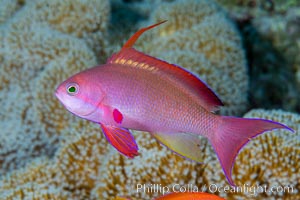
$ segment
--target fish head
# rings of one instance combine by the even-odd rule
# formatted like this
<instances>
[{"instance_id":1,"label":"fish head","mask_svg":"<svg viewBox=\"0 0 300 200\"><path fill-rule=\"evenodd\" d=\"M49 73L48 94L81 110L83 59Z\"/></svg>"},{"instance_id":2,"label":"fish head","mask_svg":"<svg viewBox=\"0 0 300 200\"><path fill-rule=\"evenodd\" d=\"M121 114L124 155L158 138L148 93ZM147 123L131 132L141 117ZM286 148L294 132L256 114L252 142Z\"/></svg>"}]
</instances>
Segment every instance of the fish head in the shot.
<instances>
[{"instance_id":1,"label":"fish head","mask_svg":"<svg viewBox=\"0 0 300 200\"><path fill-rule=\"evenodd\" d=\"M74 75L66 80L59 85L55 91L55 95L68 111L82 118L88 119L98 109L101 102L104 98L105 95L101 87L97 81L93 81L93 77L88 76L85 72Z\"/></svg>"}]
</instances>

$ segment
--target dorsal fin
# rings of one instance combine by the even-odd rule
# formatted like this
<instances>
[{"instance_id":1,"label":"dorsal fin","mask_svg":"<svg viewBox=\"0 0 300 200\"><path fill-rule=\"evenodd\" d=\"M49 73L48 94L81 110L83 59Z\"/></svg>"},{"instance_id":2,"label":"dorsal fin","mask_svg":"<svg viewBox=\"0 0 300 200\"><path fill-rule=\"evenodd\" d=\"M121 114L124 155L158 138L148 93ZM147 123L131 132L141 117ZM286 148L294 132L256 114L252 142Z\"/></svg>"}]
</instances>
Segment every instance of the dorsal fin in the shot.
<instances>
[{"instance_id":1,"label":"dorsal fin","mask_svg":"<svg viewBox=\"0 0 300 200\"><path fill-rule=\"evenodd\" d=\"M166 22L168 20L165 20L163 21L150 26L142 28L132 35L128 40L123 46L121 50L122 51L123 49L132 47L136 41L144 32L157 26L161 24Z\"/></svg>"},{"instance_id":2,"label":"dorsal fin","mask_svg":"<svg viewBox=\"0 0 300 200\"><path fill-rule=\"evenodd\" d=\"M156 75L160 75L178 85L186 89L189 94L197 97L200 102L201 106L210 112L217 110L219 106L223 106L223 104L214 92L202 81L195 75L179 66L168 63L164 61L151 56L147 55L132 48L126 48L115 54L108 60L107 64L119 64L125 67L131 67L136 69L145 70L149 71L149 73L155 73Z\"/></svg>"},{"instance_id":3,"label":"dorsal fin","mask_svg":"<svg viewBox=\"0 0 300 200\"><path fill-rule=\"evenodd\" d=\"M146 70L150 72L156 73L163 76L173 82L173 83L185 88L191 96L196 96L200 102L201 106L210 112L217 110L219 106L223 106L223 104L214 92L202 81L195 75L179 66L168 63L151 56L147 55L132 48L132 46L136 41L144 32L161 24L167 21L166 20L156 24L143 28L138 31L126 42L122 48L118 53L114 54L107 60L107 64L118 64L139 69Z\"/></svg>"}]
</instances>

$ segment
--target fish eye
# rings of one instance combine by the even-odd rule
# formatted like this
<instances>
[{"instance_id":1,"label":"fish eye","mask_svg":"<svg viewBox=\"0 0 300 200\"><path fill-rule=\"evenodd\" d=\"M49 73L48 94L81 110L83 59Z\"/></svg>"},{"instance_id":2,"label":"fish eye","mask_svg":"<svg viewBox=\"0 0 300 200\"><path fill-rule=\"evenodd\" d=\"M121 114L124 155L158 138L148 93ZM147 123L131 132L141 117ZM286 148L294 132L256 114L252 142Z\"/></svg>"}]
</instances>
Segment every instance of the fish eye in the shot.
<instances>
[{"instance_id":1,"label":"fish eye","mask_svg":"<svg viewBox=\"0 0 300 200\"><path fill-rule=\"evenodd\" d=\"M79 86L75 83L70 83L72 84L68 84L67 88L65 89L67 89L67 93L70 95L74 95L78 93L79 89Z\"/></svg>"}]
</instances>

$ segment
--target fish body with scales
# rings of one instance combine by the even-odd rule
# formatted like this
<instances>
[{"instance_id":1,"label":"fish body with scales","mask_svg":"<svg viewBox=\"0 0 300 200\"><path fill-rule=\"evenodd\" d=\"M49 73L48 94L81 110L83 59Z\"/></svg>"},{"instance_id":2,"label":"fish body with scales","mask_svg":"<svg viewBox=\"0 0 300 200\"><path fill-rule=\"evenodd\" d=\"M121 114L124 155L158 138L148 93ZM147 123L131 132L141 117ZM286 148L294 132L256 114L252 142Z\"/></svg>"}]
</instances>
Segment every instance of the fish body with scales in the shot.
<instances>
[{"instance_id":1,"label":"fish body with scales","mask_svg":"<svg viewBox=\"0 0 300 200\"><path fill-rule=\"evenodd\" d=\"M59 85L56 91L56 96L69 111L78 116L96 123L100 124L104 134L109 142L121 153L130 158L138 156L138 147L129 129L147 131L163 144L180 155L199 162L203 162L200 149L201 142L199 136L207 137L216 152L229 184L234 185L231 174L234 161L240 149L252 138L266 131L279 128L283 128L292 131L289 127L274 121L259 119L248 119L215 115L215 111L223 105L221 101L213 91L202 81L190 72L180 67L155 58L135 50L132 46L142 33L164 22L157 24L141 29L131 37L118 53L112 55L104 65L100 65L75 74Z\"/></svg>"},{"instance_id":2,"label":"fish body with scales","mask_svg":"<svg viewBox=\"0 0 300 200\"><path fill-rule=\"evenodd\" d=\"M175 85L167 79L165 74L161 74L157 75L160 71L154 72L150 72L146 70L138 70L133 67L125 68L123 65L109 64L90 69L85 72L85 76L89 77L89 80L101 80L101 90L92 89L94 93L105 95L99 105L95 104L95 112L91 115L87 116L87 119L97 123L101 123L109 125L150 132L181 133L197 133L205 136L214 131L215 126L204 126L198 121L202 121L205 124L210 124L215 125L214 121L218 120L217 116L205 110L194 97L192 99L187 90L179 85ZM115 108L122 114L123 118L121 123L116 122L110 112ZM75 82L80 81L75 78ZM153 75L148 74L153 73ZM96 81L91 82L96 83Z\"/></svg>"}]
</instances>

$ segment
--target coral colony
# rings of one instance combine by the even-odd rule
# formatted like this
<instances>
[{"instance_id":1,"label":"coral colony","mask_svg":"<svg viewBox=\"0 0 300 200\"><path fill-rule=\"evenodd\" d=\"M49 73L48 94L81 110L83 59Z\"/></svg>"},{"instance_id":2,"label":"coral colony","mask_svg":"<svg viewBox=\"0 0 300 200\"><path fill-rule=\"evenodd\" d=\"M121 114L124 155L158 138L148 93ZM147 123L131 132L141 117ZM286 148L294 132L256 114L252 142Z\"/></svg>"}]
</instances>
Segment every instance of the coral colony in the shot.
<instances>
[{"instance_id":1,"label":"coral colony","mask_svg":"<svg viewBox=\"0 0 300 200\"><path fill-rule=\"evenodd\" d=\"M281 130L273 131L255 138L240 152L233 170L233 179L238 186L245 185L266 187L269 192L259 192L254 196L244 192L228 193L215 191L217 195L230 199L299 199L300 162L297 162L300 152L299 132L300 128L300 114L277 110L258 109L245 113L252 103L247 101L249 79L244 51L239 33L221 8L211 0L194 0L166 2L159 1L132 1L128 3L118 0L112 0L22 1L2 0L0 6L0 102L1 106L0 121L1 135L0 152L0 198L5 200L26 198L31 199L97 199L110 200L117 196L128 196L134 200L151 199L162 194L136 192L136 184L159 184L171 188L175 184L185 185L192 184L199 188L213 184L224 187L228 185L215 155L206 139L201 140L201 151L205 165L201 165L185 160L159 144L146 132L133 133L139 145L140 156L133 159L126 159L107 144L97 125L76 118L66 112L53 95L53 90L62 81L71 75L103 61L116 52L131 33L142 27L167 19L168 23L147 33L135 47L143 52L187 68L207 82L223 101L226 106L220 113L224 115L237 115L249 118L262 118L280 122L296 130L294 135ZM298 44L285 27L280 33L276 30L293 24L297 6L285 0L282 4L288 4L296 7L287 8L282 5L276 7L280 12L273 11L271 16L272 20L265 20L272 29L264 29L260 16L255 19L259 31L266 31L263 36L271 36L277 49L290 49L284 52L287 58L295 58L292 65L299 71L297 56L293 56ZM270 192L271 186L292 186L293 191ZM124 17L123 13L135 13L144 20L132 25L136 20L129 17ZM268 19L268 13L257 11L261 14ZM113 25L114 21L120 21L124 24ZM273 26L273 22L279 23L281 26Z\"/></svg>"}]
</instances>

